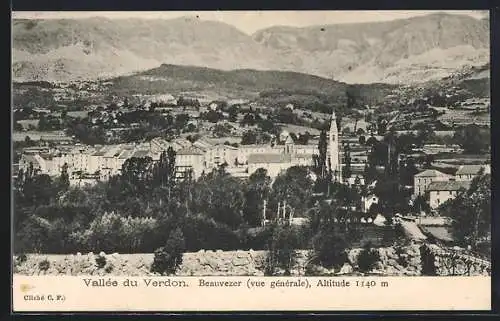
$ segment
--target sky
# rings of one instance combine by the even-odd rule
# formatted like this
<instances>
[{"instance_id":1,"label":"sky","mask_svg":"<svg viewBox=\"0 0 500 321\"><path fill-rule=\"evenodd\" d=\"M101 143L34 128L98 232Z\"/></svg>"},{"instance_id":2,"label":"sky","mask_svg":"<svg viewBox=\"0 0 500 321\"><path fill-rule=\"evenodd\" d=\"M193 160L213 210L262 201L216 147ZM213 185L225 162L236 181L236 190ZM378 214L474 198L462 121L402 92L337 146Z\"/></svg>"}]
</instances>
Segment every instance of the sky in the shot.
<instances>
[{"instance_id":1,"label":"sky","mask_svg":"<svg viewBox=\"0 0 500 321\"><path fill-rule=\"evenodd\" d=\"M386 21L406 18L440 12L444 12L452 14L463 14L478 18L482 18L488 16L488 11L469 10L453 11L427 11L423 10L413 11L377 11L374 10L370 11L202 11L198 12L194 11L155 11L151 12L145 11L140 12L126 11L117 11L111 12L97 11L73 12L69 11L49 12L50 11L36 12L19 11L11 13L13 18L35 19L73 19L95 17L104 17L112 19L129 18L160 19L171 19L185 16L189 16L205 20L209 20L223 22L234 26L247 34L251 34L258 30L273 26L284 26L303 27L317 25L382 21Z\"/></svg>"}]
</instances>

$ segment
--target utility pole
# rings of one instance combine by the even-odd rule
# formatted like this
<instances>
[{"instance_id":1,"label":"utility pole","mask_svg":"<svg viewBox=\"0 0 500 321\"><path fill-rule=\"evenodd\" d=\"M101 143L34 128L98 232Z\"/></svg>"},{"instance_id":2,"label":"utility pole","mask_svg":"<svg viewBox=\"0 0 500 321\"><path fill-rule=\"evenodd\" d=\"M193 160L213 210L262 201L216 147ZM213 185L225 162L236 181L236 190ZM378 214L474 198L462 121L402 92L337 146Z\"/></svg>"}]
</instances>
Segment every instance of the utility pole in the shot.
<instances>
[{"instance_id":1,"label":"utility pole","mask_svg":"<svg viewBox=\"0 0 500 321\"><path fill-rule=\"evenodd\" d=\"M279 223L279 221L281 217L280 218L281 207L281 203L282 202L278 201L278 209L276 217L276 219Z\"/></svg>"},{"instance_id":2,"label":"utility pole","mask_svg":"<svg viewBox=\"0 0 500 321\"><path fill-rule=\"evenodd\" d=\"M263 220L262 225L265 226L266 222L266 214L267 200L263 200Z\"/></svg>"}]
</instances>

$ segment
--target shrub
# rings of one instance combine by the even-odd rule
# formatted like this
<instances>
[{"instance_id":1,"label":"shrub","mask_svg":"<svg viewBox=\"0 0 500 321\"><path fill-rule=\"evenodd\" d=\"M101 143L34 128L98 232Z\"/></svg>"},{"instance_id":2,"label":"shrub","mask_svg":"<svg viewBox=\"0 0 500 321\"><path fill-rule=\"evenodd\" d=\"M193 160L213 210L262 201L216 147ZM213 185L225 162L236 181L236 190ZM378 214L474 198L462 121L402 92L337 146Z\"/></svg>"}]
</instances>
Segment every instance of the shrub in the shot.
<instances>
[{"instance_id":1,"label":"shrub","mask_svg":"<svg viewBox=\"0 0 500 321\"><path fill-rule=\"evenodd\" d=\"M421 265L421 274L425 276L433 276L437 275L437 273L435 263L435 256L425 244L420 247Z\"/></svg>"},{"instance_id":2,"label":"shrub","mask_svg":"<svg viewBox=\"0 0 500 321\"><path fill-rule=\"evenodd\" d=\"M345 239L340 236L336 235L334 231L327 228L320 231L313 239L314 250L316 258L316 263L324 267L329 268L340 268L347 260L347 255L346 250L348 245Z\"/></svg>"},{"instance_id":3,"label":"shrub","mask_svg":"<svg viewBox=\"0 0 500 321\"><path fill-rule=\"evenodd\" d=\"M372 270L375 265L375 264L380 258L378 251L374 249L372 249L370 244L369 244L364 247L364 248L360 253L358 257L358 267L361 272L367 272L371 270Z\"/></svg>"},{"instance_id":4,"label":"shrub","mask_svg":"<svg viewBox=\"0 0 500 321\"><path fill-rule=\"evenodd\" d=\"M46 259L42 260L44 261L39 262L38 266L41 271L47 271L50 267L50 262Z\"/></svg>"},{"instance_id":5,"label":"shrub","mask_svg":"<svg viewBox=\"0 0 500 321\"><path fill-rule=\"evenodd\" d=\"M113 271L114 267L114 265L112 264L108 264L105 268L105 272L107 273L111 273Z\"/></svg>"},{"instance_id":6,"label":"shrub","mask_svg":"<svg viewBox=\"0 0 500 321\"><path fill-rule=\"evenodd\" d=\"M265 267L265 275L270 276L274 275L278 269L284 269L284 276L290 276L292 267L295 263L297 252L296 254L295 248L297 248L298 240L295 231L289 226L284 227L282 226L273 226L271 238L269 241Z\"/></svg>"},{"instance_id":7,"label":"shrub","mask_svg":"<svg viewBox=\"0 0 500 321\"><path fill-rule=\"evenodd\" d=\"M17 265L21 265L23 263L27 261L27 255L23 253L19 255L18 255L16 259L16 261Z\"/></svg>"},{"instance_id":8,"label":"shrub","mask_svg":"<svg viewBox=\"0 0 500 321\"><path fill-rule=\"evenodd\" d=\"M98 268L104 268L106 264L106 257L102 255L97 255L95 258L96 264Z\"/></svg>"},{"instance_id":9,"label":"shrub","mask_svg":"<svg viewBox=\"0 0 500 321\"><path fill-rule=\"evenodd\" d=\"M182 231L178 228L169 234L169 238L166 243L166 245L155 250L154 255L154 259L153 263L151 267L152 272L156 272L162 274L171 274L175 273L175 272L182 262L182 256L185 249L185 240Z\"/></svg>"}]
</instances>

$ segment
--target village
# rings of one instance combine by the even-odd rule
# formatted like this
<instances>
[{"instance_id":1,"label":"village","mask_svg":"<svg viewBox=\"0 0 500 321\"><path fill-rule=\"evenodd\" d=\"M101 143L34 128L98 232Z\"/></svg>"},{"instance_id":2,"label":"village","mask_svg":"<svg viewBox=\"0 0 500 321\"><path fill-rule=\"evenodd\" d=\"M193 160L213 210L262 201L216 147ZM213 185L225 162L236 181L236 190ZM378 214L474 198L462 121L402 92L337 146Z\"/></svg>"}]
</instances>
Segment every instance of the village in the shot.
<instances>
[{"instance_id":1,"label":"village","mask_svg":"<svg viewBox=\"0 0 500 321\"><path fill-rule=\"evenodd\" d=\"M18 161L14 166L15 170L26 172L30 167L38 173L58 177L64 167L68 172L70 185L76 187L91 186L120 174L125 161L134 158L149 158L156 164L163 153L171 148L175 153L175 178L182 181L188 173L195 180L221 167L231 176L245 180L260 169L264 169L273 182L280 173L294 166L313 167L319 154L320 130L304 126L304 118L316 116L314 120L327 124L332 118L320 113L311 113L289 104L280 107L279 115L298 120L302 125L276 124L276 111L244 100L216 101L167 94L157 95L138 95L111 103L106 107L94 106L85 111L86 118L77 118L76 127L86 125L89 130L99 130L102 135L96 141L85 144L85 137L73 129L75 135L67 136L68 130L62 127L62 119L72 112L61 114L38 108L30 110L31 115L23 119L38 119L38 128L41 121L57 124L52 129L32 138L28 135L19 140L26 145L18 153ZM457 162L457 155L463 153L463 148L452 140L454 123L445 128L433 127L431 119L442 119L443 110L428 108L406 108L395 114L391 113L388 121L376 119L369 108L355 116L343 118L343 123L330 122L327 137L338 137L338 146L332 149L331 141L327 146L330 166L332 159L337 159L339 176L335 180L348 186L362 186L363 194L353 208L368 216L361 221L368 223L381 221L367 215L377 214L383 219L383 213L377 212L379 199L374 190L376 182L366 177L369 166L379 171L390 165L391 149L380 152L377 146L385 140L384 135L390 131L398 135L417 135L421 142L408 142L397 154L397 166L409 165L410 178L399 182L407 196L405 200L411 208L420 208L412 213L398 213L413 223L415 214L422 229L445 242L451 240L448 232L435 226L449 226L449 221L440 217L438 207L468 188L472 180L481 173L490 173L490 166L486 155L472 160L463 155L464 163ZM401 125L410 120L417 124L413 131L401 130ZM414 238L425 238L419 229L408 228ZM151 131L151 126L160 136L143 139L148 134L139 130ZM449 137L433 142L428 136L435 128L434 137ZM305 223L301 213L292 220L298 224ZM70 86L87 92L85 84ZM140 131L136 136L125 135L134 131ZM475 111L483 107L468 107ZM463 104L472 105L470 99ZM389 161L379 161L387 156ZM266 220L264 210L263 225Z\"/></svg>"}]
</instances>

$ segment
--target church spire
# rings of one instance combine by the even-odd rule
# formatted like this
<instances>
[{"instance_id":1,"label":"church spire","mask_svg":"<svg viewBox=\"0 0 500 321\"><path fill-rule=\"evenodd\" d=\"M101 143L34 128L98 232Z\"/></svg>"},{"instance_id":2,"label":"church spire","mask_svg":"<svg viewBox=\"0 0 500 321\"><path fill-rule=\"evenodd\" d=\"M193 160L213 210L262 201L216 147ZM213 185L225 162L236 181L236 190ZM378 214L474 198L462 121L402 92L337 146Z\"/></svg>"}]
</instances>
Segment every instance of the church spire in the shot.
<instances>
[{"instance_id":1,"label":"church spire","mask_svg":"<svg viewBox=\"0 0 500 321\"><path fill-rule=\"evenodd\" d=\"M339 143L338 134L337 121L335 111L334 109L332 112L330 129L329 136L329 143L330 155L329 157L330 169L333 175L333 180L341 182L342 178L341 177L341 164L339 154Z\"/></svg>"}]
</instances>

